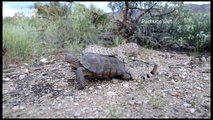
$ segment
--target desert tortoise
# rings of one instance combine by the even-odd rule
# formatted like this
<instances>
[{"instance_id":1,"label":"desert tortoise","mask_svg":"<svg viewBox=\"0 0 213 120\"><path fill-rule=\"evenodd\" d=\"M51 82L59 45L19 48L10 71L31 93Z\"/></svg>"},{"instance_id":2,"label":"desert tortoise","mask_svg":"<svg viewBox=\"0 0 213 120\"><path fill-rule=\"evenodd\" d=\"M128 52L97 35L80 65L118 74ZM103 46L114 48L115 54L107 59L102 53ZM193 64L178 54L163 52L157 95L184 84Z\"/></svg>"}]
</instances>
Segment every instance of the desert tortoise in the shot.
<instances>
[{"instance_id":1,"label":"desert tortoise","mask_svg":"<svg viewBox=\"0 0 213 120\"><path fill-rule=\"evenodd\" d=\"M127 55L137 55L139 51L139 46L135 43L127 43L120 45L116 47L109 47L109 48L97 45L90 45L85 48L82 52L84 53L82 54L93 53L109 56L113 56L116 57L121 61L123 61L128 72L129 73L130 73L133 79L145 79L149 78L155 74L156 74L158 66L159 65L155 64L151 72L148 73L142 76L142 70L144 73L144 70L143 69L139 67L135 68L130 67L129 64L130 60L129 62Z\"/></svg>"},{"instance_id":2,"label":"desert tortoise","mask_svg":"<svg viewBox=\"0 0 213 120\"><path fill-rule=\"evenodd\" d=\"M79 86L79 89L83 89L85 86L85 82L84 84L85 78L86 77L107 78L119 77L125 79L123 80L128 80L132 79L130 74L129 74L125 68L124 63L116 58L117 57L108 56L97 54L91 53L87 53L81 56L79 60L71 53L66 53L65 56L65 61L71 64L71 65L76 71L76 80Z\"/></svg>"}]
</instances>

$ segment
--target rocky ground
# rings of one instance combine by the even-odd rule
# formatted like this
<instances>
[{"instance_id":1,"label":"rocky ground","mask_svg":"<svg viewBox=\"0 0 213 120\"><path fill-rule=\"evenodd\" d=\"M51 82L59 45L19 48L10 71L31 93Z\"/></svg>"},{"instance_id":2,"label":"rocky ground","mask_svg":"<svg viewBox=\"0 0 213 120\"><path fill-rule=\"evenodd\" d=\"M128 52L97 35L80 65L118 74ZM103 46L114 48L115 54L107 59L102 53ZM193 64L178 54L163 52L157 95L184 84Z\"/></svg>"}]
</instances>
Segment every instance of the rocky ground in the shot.
<instances>
[{"instance_id":1,"label":"rocky ground","mask_svg":"<svg viewBox=\"0 0 213 120\"><path fill-rule=\"evenodd\" d=\"M61 55L52 56L46 60L42 59L42 64L35 64L12 65L7 69L3 69L3 118L210 118L210 56L208 56L197 58L184 54L180 54L173 52L149 50L150 49L141 49L140 53L137 57L137 60L130 60L131 64L143 68L145 73L151 70L154 62L159 64L158 74L150 79L146 80L137 80L125 81L118 79L96 80L86 81L87 87L83 90L77 90L77 86L74 80L69 77L74 74L69 64L64 62L63 56ZM151 64L144 64L147 62Z\"/></svg>"}]
</instances>

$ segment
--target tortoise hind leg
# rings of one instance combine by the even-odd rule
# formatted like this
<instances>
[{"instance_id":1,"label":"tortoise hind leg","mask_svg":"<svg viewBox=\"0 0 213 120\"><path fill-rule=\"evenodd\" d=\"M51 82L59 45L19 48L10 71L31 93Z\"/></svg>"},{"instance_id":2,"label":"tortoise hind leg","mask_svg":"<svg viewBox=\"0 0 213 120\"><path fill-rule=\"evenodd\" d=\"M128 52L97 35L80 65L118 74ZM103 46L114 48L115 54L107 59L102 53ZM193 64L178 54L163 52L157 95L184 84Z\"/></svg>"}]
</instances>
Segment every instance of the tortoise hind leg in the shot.
<instances>
[{"instance_id":1,"label":"tortoise hind leg","mask_svg":"<svg viewBox=\"0 0 213 120\"><path fill-rule=\"evenodd\" d=\"M76 74L76 80L79 86L79 90L86 88L85 87L85 82L84 84L86 74L87 75L91 75L89 71L88 71L83 67L79 67L78 69L77 67Z\"/></svg>"},{"instance_id":2,"label":"tortoise hind leg","mask_svg":"<svg viewBox=\"0 0 213 120\"><path fill-rule=\"evenodd\" d=\"M128 80L132 79L131 75L128 73L124 73L123 75L122 73L122 77L124 80Z\"/></svg>"}]
</instances>

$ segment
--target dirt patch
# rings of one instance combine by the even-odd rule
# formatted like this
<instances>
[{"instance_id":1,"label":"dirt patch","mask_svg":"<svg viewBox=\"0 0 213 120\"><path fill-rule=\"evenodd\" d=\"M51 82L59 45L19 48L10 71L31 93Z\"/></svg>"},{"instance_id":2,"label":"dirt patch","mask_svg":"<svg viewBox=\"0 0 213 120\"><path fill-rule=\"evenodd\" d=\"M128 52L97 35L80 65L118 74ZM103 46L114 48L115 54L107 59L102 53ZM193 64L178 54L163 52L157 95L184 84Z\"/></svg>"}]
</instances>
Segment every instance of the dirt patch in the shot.
<instances>
[{"instance_id":1,"label":"dirt patch","mask_svg":"<svg viewBox=\"0 0 213 120\"><path fill-rule=\"evenodd\" d=\"M183 54L164 52L146 49L141 49L139 55L133 59L130 58L130 63L134 68L134 66L143 68L143 73L145 74L151 70L153 66L153 63L158 63L159 67L157 75L147 80L137 80L125 81L118 79L96 80L87 81L85 90L77 90L77 86L74 79L70 79L70 75L74 74L69 64L64 62L63 56L56 56L61 59L50 60L55 62L34 67L30 65L24 65L11 68L14 71L6 70L3 74L3 118L210 118L210 56L201 59Z\"/></svg>"}]
</instances>

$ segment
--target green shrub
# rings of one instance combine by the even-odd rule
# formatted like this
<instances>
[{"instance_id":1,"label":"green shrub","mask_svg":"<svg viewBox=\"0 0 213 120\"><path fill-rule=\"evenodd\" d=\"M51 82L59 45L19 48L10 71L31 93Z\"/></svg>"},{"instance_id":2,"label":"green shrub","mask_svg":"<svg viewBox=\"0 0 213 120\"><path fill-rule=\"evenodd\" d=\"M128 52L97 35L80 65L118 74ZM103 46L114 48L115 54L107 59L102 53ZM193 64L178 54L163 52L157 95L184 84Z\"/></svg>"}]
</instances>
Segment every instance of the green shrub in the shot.
<instances>
[{"instance_id":1,"label":"green shrub","mask_svg":"<svg viewBox=\"0 0 213 120\"><path fill-rule=\"evenodd\" d=\"M39 48L39 44L36 41L38 34L31 32L31 26L27 23L29 23L30 19L24 17L18 16L13 17L15 18L10 18L9 17L10 21L3 20L3 43L7 50L6 55L5 53L4 59L3 61L5 65L9 63L13 63L23 61L29 61L32 57L34 49L35 51L38 47L40 50L36 50L40 53L41 52L41 48ZM19 21L19 22L16 21L20 20ZM7 17L6 19L8 19Z\"/></svg>"},{"instance_id":2,"label":"green shrub","mask_svg":"<svg viewBox=\"0 0 213 120\"><path fill-rule=\"evenodd\" d=\"M207 49L210 50L210 15L206 14L192 14L185 18L184 19L184 20L176 26L177 28L177 33L175 37L176 40L185 40L188 45L190 46L194 46L196 49L197 50L203 50Z\"/></svg>"}]
</instances>

